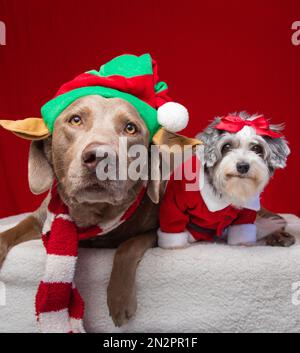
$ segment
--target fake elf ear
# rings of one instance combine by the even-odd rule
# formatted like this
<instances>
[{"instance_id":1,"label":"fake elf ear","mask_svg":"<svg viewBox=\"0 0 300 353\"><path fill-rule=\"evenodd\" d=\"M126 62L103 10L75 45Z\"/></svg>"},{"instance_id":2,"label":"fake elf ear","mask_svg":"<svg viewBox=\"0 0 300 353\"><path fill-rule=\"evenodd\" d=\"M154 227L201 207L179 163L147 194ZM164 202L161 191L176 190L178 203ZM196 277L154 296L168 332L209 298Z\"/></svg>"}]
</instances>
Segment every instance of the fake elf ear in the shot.
<instances>
[{"instance_id":1,"label":"fake elf ear","mask_svg":"<svg viewBox=\"0 0 300 353\"><path fill-rule=\"evenodd\" d=\"M164 128L160 128L157 133L153 136L152 143L157 146L162 152L167 149L171 153L169 162L170 164L170 172L172 175L173 171L180 165L177 165L178 161L175 155L183 154L184 150L192 146L193 150L196 146L204 144L200 140L193 138L189 138L182 135L177 134L168 130ZM166 183L162 183L161 176L161 159L156 156L156 158L151 160L151 175L156 177L152 180L151 178L148 185L147 192L148 195L153 202L157 204L160 200L163 194ZM164 159L164 153L161 154L162 159Z\"/></svg>"},{"instance_id":2,"label":"fake elf ear","mask_svg":"<svg viewBox=\"0 0 300 353\"><path fill-rule=\"evenodd\" d=\"M23 120L12 121L14 120L0 120L0 126L7 130L24 139L31 140L42 140L46 138L51 135L49 130L41 118L27 118Z\"/></svg>"},{"instance_id":3,"label":"fake elf ear","mask_svg":"<svg viewBox=\"0 0 300 353\"><path fill-rule=\"evenodd\" d=\"M160 128L157 132L153 137L153 141L152 139L153 144L161 146L166 146L170 149L172 153L181 152L186 148L190 147L190 146L194 147L198 145L202 145L204 143L198 139L194 138L190 138L170 131L164 128Z\"/></svg>"},{"instance_id":4,"label":"fake elf ear","mask_svg":"<svg viewBox=\"0 0 300 353\"><path fill-rule=\"evenodd\" d=\"M185 162L185 158L189 158L189 154L185 155L184 151L192 147L192 152L195 153L196 146L203 145L203 142L198 139L194 138L190 138L170 131L164 128L160 128L154 136L152 141L154 145L158 146L160 151L162 152L161 157L163 159L167 158L167 163L170 163L170 173L172 174L177 167L183 162ZM181 158L177 158L175 157L181 155ZM167 152L167 156L165 156L164 152ZM168 156L170 152L170 156Z\"/></svg>"}]
</instances>

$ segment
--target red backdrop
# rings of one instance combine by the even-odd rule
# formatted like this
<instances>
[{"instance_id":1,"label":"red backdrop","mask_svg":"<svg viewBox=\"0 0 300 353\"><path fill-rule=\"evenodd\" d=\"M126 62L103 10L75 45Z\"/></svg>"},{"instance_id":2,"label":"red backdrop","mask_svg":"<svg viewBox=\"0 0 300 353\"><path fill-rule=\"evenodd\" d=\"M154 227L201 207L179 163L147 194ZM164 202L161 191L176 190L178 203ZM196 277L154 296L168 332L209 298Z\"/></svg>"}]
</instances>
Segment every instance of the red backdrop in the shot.
<instances>
[{"instance_id":1,"label":"red backdrop","mask_svg":"<svg viewBox=\"0 0 300 353\"><path fill-rule=\"evenodd\" d=\"M158 60L161 78L169 83L172 96L190 108L191 122L185 133L190 136L200 131L213 116L239 110L263 113L274 121L287 123L286 134L293 152L286 170L278 172L264 194L264 204L273 210L300 214L300 189L298 185L300 177L299 159L300 135L298 131L300 115L299 93L300 83L300 46L294 46L291 41L292 23L300 19L300 0L204 1L160 1L120 0L114 1L94 0L42 0L0 0L0 20L6 23L7 37L7 46L0 46L0 118L15 119L31 116L39 116L39 108L56 90L61 83L88 69L96 68L114 56L125 52L138 54L149 52ZM27 178L27 158L29 143L0 130L0 217L34 209L42 199L30 194Z\"/></svg>"}]
</instances>

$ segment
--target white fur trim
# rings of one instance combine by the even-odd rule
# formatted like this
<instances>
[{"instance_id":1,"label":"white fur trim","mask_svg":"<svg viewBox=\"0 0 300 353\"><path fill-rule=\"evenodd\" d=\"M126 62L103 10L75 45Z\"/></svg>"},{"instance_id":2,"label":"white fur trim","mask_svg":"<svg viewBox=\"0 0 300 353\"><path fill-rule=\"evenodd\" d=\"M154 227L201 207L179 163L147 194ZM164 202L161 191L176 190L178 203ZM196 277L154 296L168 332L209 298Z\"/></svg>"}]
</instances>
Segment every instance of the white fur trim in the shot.
<instances>
[{"instance_id":1,"label":"white fur trim","mask_svg":"<svg viewBox=\"0 0 300 353\"><path fill-rule=\"evenodd\" d=\"M80 319L70 318L70 323L72 330L73 333L86 333L85 329L84 329L82 320Z\"/></svg>"},{"instance_id":2,"label":"white fur trim","mask_svg":"<svg viewBox=\"0 0 300 353\"><path fill-rule=\"evenodd\" d=\"M159 247L166 249L173 248L180 248L185 247L187 246L189 242L188 240L189 236L189 232L185 231L186 232L174 233L169 233L163 232L159 229L157 233L158 235L158 243Z\"/></svg>"},{"instance_id":3,"label":"white fur trim","mask_svg":"<svg viewBox=\"0 0 300 353\"><path fill-rule=\"evenodd\" d=\"M189 243L193 243L197 241L197 239L195 239L191 233L187 230L186 231L188 234L188 241Z\"/></svg>"},{"instance_id":4,"label":"white fur trim","mask_svg":"<svg viewBox=\"0 0 300 353\"><path fill-rule=\"evenodd\" d=\"M257 231L256 226L255 224L242 224L240 225L234 225L230 227L229 228L227 241L229 245L235 245L248 244L255 243L257 239L257 234L256 236Z\"/></svg>"},{"instance_id":5,"label":"white fur trim","mask_svg":"<svg viewBox=\"0 0 300 353\"><path fill-rule=\"evenodd\" d=\"M69 320L69 314L68 309L62 309L64 310L41 313L39 315L39 324L41 332L46 333L67 333L71 331L71 326Z\"/></svg>"},{"instance_id":6,"label":"white fur trim","mask_svg":"<svg viewBox=\"0 0 300 353\"><path fill-rule=\"evenodd\" d=\"M168 102L157 109L157 115L158 123L162 126L168 130L172 132L177 132L183 130L187 125L189 120L189 116L188 111L184 106L178 103L174 102Z\"/></svg>"},{"instance_id":7,"label":"white fur trim","mask_svg":"<svg viewBox=\"0 0 300 353\"><path fill-rule=\"evenodd\" d=\"M43 280L44 282L51 283L55 282L70 283L73 281L74 276L77 257L73 256L65 256L48 254L50 255L47 255L46 264L45 274Z\"/></svg>"},{"instance_id":8,"label":"white fur trim","mask_svg":"<svg viewBox=\"0 0 300 353\"><path fill-rule=\"evenodd\" d=\"M222 210L231 205L232 205L230 201L223 197L220 197L216 194L208 180L208 179L205 173L204 174L204 178L199 178L199 186L200 192L204 202L206 205L209 211L214 212ZM257 211L260 209L260 196L258 195L253 198L249 200L243 205L241 205L241 207L252 210ZM201 183L202 181L203 185Z\"/></svg>"},{"instance_id":9,"label":"white fur trim","mask_svg":"<svg viewBox=\"0 0 300 353\"><path fill-rule=\"evenodd\" d=\"M73 222L72 217L71 219L70 215L66 214L58 214L56 218L60 218L64 220L69 220L67 221Z\"/></svg>"},{"instance_id":10,"label":"white fur trim","mask_svg":"<svg viewBox=\"0 0 300 353\"><path fill-rule=\"evenodd\" d=\"M248 202L244 205L242 206L245 208L256 211L259 211L261 207L260 202L260 196L258 195L253 198L247 201Z\"/></svg>"},{"instance_id":11,"label":"white fur trim","mask_svg":"<svg viewBox=\"0 0 300 353\"><path fill-rule=\"evenodd\" d=\"M42 231L42 234L46 234L45 235L51 230L52 224L55 218L55 214L51 212L48 209L47 211L46 220L45 220Z\"/></svg>"}]
</instances>

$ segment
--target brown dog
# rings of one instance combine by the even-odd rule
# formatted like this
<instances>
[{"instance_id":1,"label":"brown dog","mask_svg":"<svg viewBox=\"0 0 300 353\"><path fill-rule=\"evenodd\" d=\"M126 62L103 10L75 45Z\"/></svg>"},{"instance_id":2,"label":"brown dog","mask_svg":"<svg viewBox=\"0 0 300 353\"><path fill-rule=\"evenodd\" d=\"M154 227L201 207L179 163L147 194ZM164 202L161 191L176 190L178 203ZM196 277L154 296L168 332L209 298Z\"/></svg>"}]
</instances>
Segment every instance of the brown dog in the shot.
<instances>
[{"instance_id":1,"label":"brown dog","mask_svg":"<svg viewBox=\"0 0 300 353\"><path fill-rule=\"evenodd\" d=\"M118 155L118 149L119 137L126 136L128 148L133 145L141 145L149 147L149 133L144 122L132 105L119 98L107 99L97 95L84 97L77 100L66 109L62 113L56 120L53 135L42 140L32 142L29 157L29 183L32 192L36 194L42 193L50 189L54 179L58 182L58 190L63 201L69 208L71 216L78 226L87 227L104 222L108 223L126 210L136 198L142 187L142 180L134 181L130 180L112 180L98 181L95 171L98 162L95 150L107 145ZM115 259L108 291L108 304L111 316L116 325L121 325L133 315L136 308L135 285L135 274L136 268L145 251L156 244L156 230L158 226L158 203L162 189L160 181L150 181L147 189L147 193L133 217L123 224L106 235L82 242L82 246L118 248ZM46 218L46 211L49 199L49 195L38 210L18 225L0 235L0 264L3 260L10 248L19 243L40 237L41 230ZM160 132L153 141L170 145L177 144L182 145L199 144L198 140L190 139L166 132ZM73 125L72 121L75 117L84 120L82 126ZM126 133L127 126L136 128L137 133ZM153 168L161 167L158 162ZM131 160L128 156L128 165Z\"/></svg>"},{"instance_id":2,"label":"brown dog","mask_svg":"<svg viewBox=\"0 0 300 353\"><path fill-rule=\"evenodd\" d=\"M78 226L86 227L110 220L123 213L135 199L142 186L142 181L122 180L98 181L94 170L97 164L96 149L107 144L118 153L117 149L119 137L126 135L128 139L128 148L136 143L149 147L149 133L138 113L128 102L118 98L108 99L98 96L87 96L77 100L61 113L55 123L53 135L43 140L32 142L29 158L29 181L32 192L38 194L50 189L54 177L58 184L58 190L62 199L69 208L70 214ZM107 294L108 307L114 323L119 326L125 323L136 311L135 275L137 267L147 249L156 245L156 231L158 227L158 203L164 188L163 183L156 181L149 181L147 192L133 217L108 234L82 242L81 246L88 247L117 248ZM39 209L15 227L0 235L0 264L10 249L17 244L40 237L41 229L46 218L46 211L49 198L47 197ZM153 139L154 143L164 145L197 145L199 141L162 131ZM271 245L287 246L293 244L293 238L279 229L268 239ZM81 126L71 125L73 117L78 117L86 122ZM135 127L136 133L125 133L129 124ZM265 213L263 217L275 217L270 213ZM160 168L159 163L151 168ZM286 224L283 220L280 229Z\"/></svg>"}]
</instances>

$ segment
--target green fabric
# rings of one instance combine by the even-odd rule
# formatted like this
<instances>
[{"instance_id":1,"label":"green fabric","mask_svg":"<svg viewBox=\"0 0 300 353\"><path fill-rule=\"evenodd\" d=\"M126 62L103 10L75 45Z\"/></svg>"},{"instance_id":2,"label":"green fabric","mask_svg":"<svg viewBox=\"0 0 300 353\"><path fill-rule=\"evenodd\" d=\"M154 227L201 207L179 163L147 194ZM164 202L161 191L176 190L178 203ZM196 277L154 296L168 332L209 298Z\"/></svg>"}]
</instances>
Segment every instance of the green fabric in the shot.
<instances>
[{"instance_id":1,"label":"green fabric","mask_svg":"<svg viewBox=\"0 0 300 353\"><path fill-rule=\"evenodd\" d=\"M168 87L166 83L162 81L161 81L157 83L154 88L155 89L155 93L160 93L160 92L165 90L169 88Z\"/></svg>"},{"instance_id":2,"label":"green fabric","mask_svg":"<svg viewBox=\"0 0 300 353\"><path fill-rule=\"evenodd\" d=\"M92 86L88 87L84 87L72 90L53 99L48 102L41 108L41 112L44 120L47 126L52 134L54 126L55 121L59 114L77 99L84 96L93 95L99 95L106 98L120 98L125 100L132 104L139 113L144 121L149 131L151 140L154 134L156 133L160 126L157 121L157 111L149 105L136 97L130 94L126 93L113 89L105 87L99 86Z\"/></svg>"},{"instance_id":3,"label":"green fabric","mask_svg":"<svg viewBox=\"0 0 300 353\"><path fill-rule=\"evenodd\" d=\"M103 77L106 77L116 75L122 76L126 78L129 78L137 76L149 75L153 75L152 63L152 59L150 54L145 54L140 56L130 55L125 55L119 56L113 59L109 62L101 66L99 72L95 70L88 71L88 73Z\"/></svg>"},{"instance_id":4,"label":"green fabric","mask_svg":"<svg viewBox=\"0 0 300 353\"><path fill-rule=\"evenodd\" d=\"M160 126L157 120L157 110L153 108L142 100L131 94L127 93L111 88L103 87L100 82L100 86L93 86L83 87L72 90L54 98L48 102L42 107L41 111L44 121L52 134L55 121L59 114L77 99L84 96L91 95L99 95L108 98L121 98L127 101L133 105L139 113L141 117L144 121L149 131L151 140ZM127 79L138 77L142 77L146 75L153 75L153 70L152 59L149 53L138 56L127 54L116 57L116 58L101 66L99 71L93 70L86 72L89 74L104 78L114 76L121 76ZM160 93L168 88L166 82L158 82L154 88L155 94Z\"/></svg>"}]
</instances>

